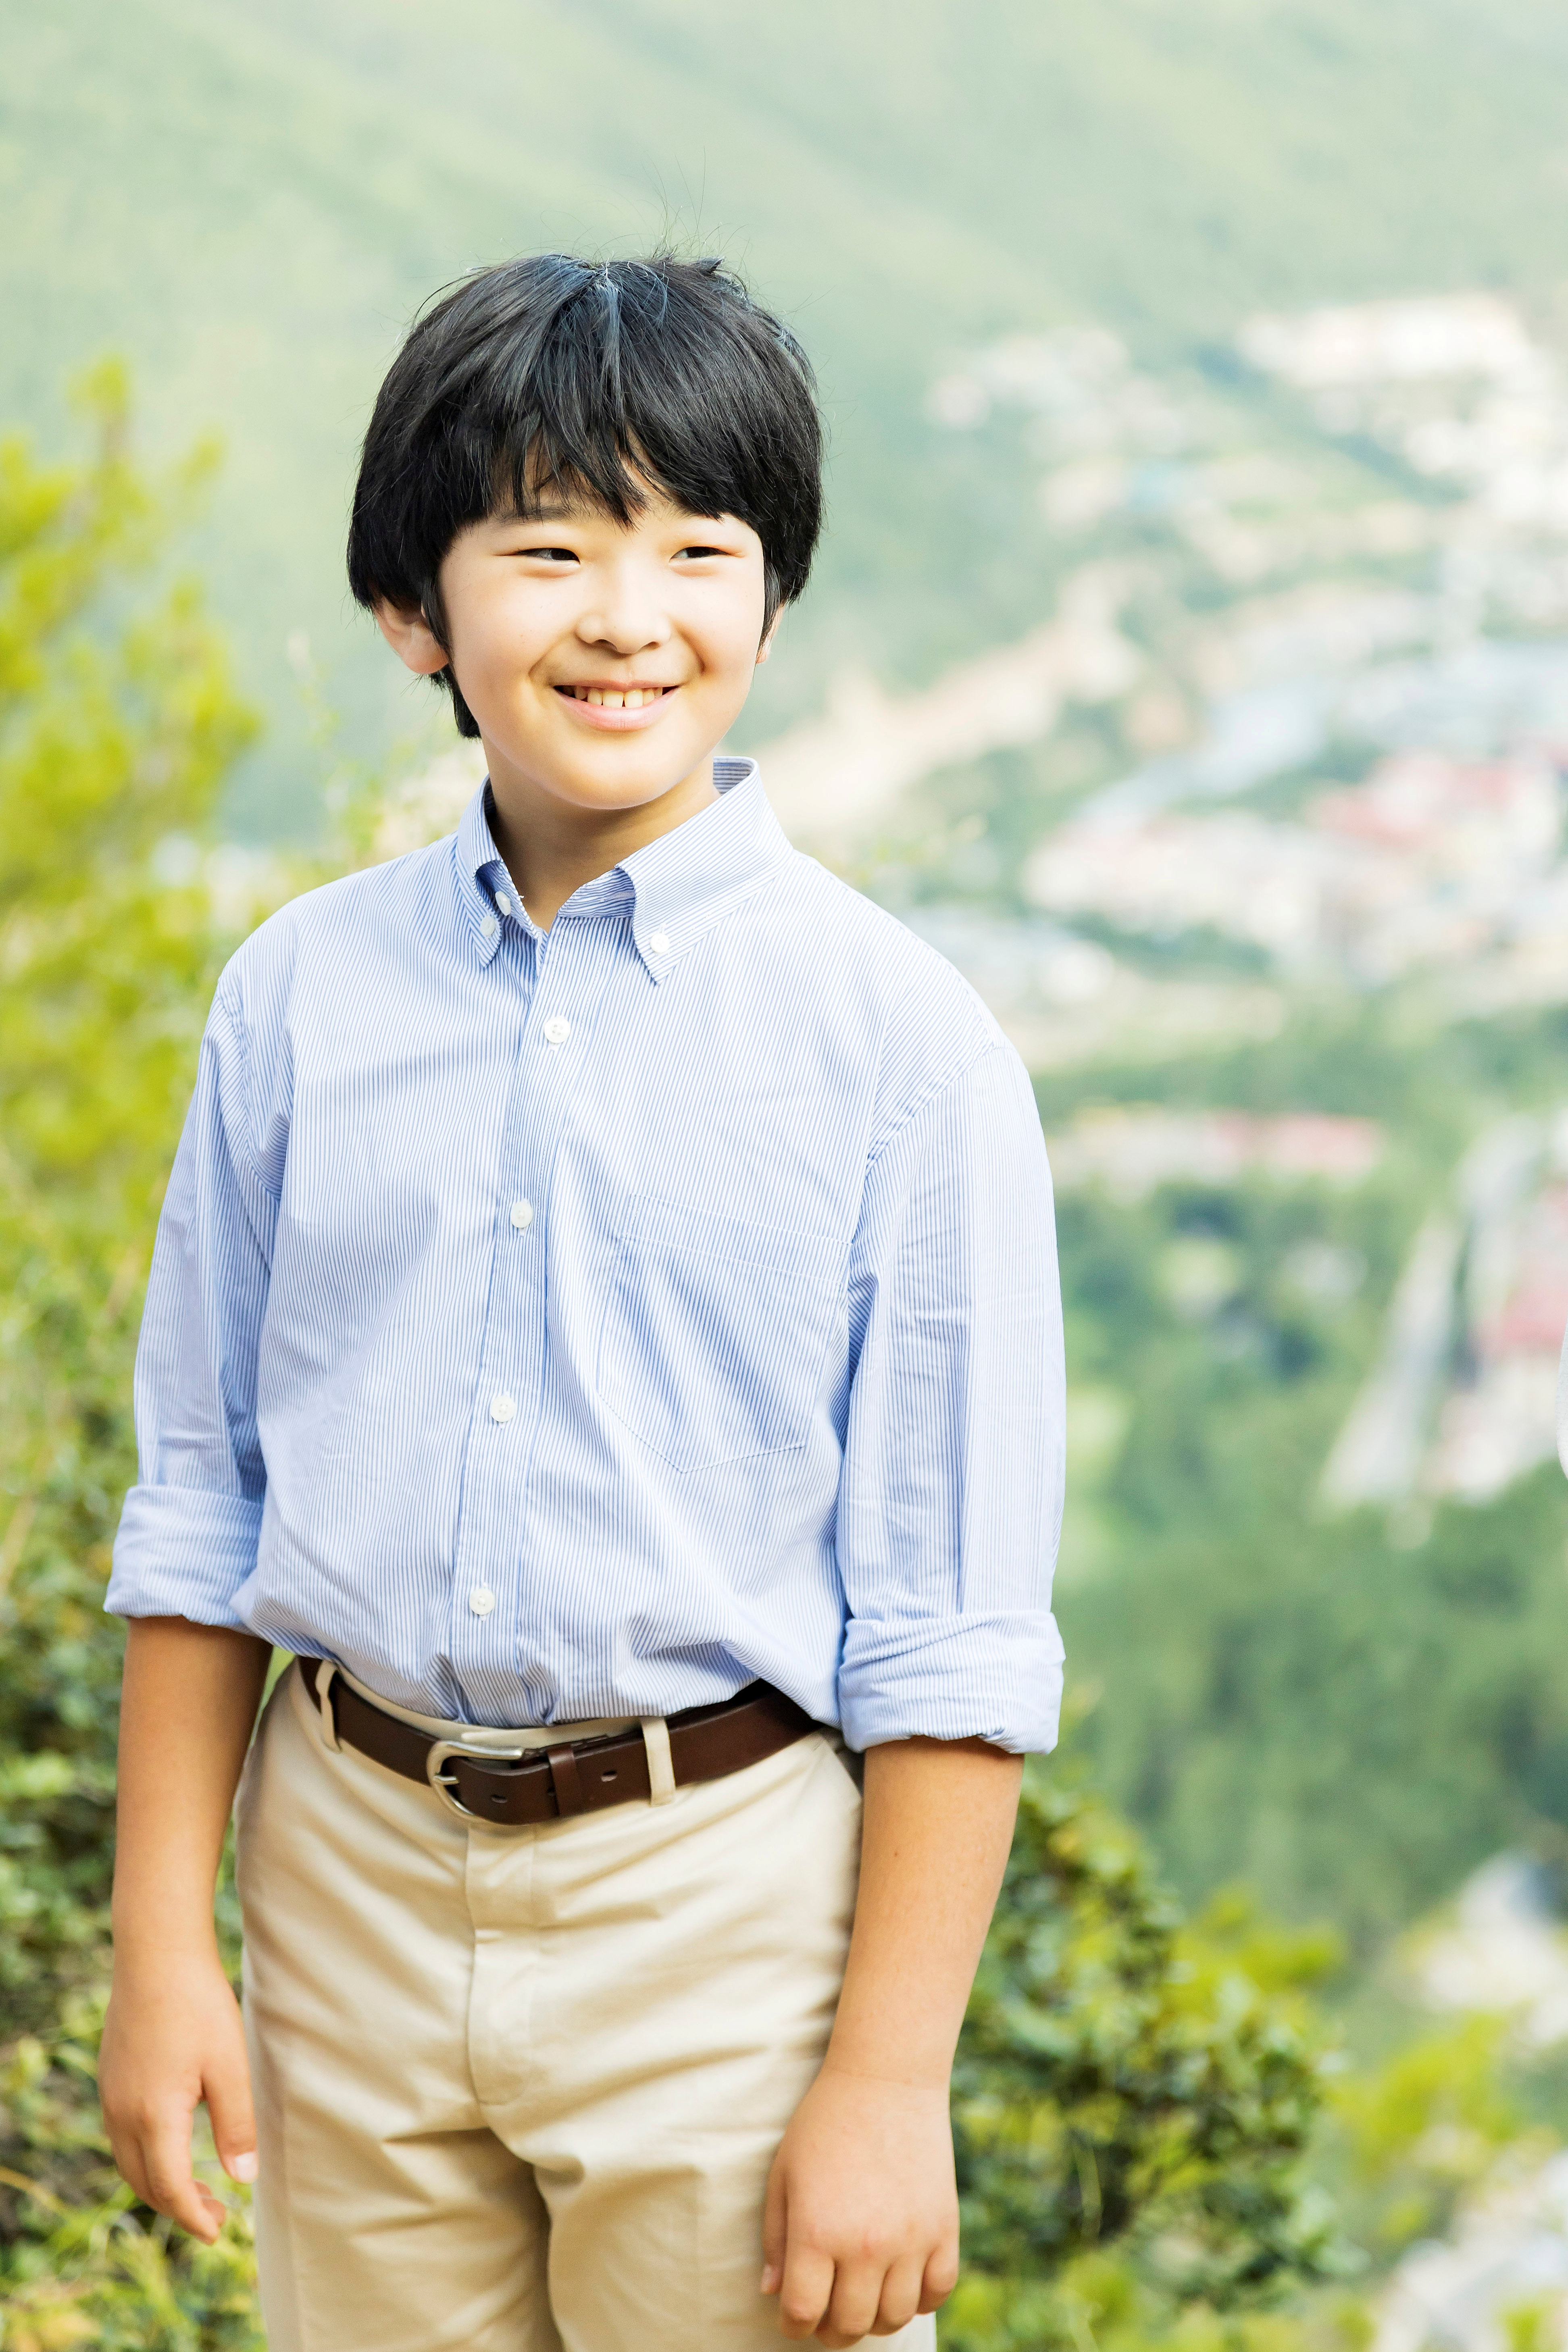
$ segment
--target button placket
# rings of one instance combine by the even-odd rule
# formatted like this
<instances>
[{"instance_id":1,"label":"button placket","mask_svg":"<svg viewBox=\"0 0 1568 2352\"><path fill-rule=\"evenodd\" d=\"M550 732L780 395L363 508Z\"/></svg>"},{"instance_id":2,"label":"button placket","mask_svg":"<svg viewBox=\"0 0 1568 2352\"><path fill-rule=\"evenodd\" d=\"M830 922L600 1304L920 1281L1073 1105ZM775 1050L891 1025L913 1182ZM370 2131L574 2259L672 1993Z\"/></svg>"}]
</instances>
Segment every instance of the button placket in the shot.
<instances>
[{"instance_id":1,"label":"button placket","mask_svg":"<svg viewBox=\"0 0 1568 2352\"><path fill-rule=\"evenodd\" d=\"M474 1532L494 1522L496 1483L513 1485L526 1478L526 1454L520 1452L526 1419L518 1401L537 1392L537 1339L531 1318L509 1295L500 1234L492 1243L492 1276L485 1316L465 1474L465 1492L453 1557L452 1656L459 1677L493 1669L497 1637L488 1620L504 1622L508 1612L500 1607L510 1564ZM510 1199L513 1187L506 1181L532 1080L538 989L538 942L521 921L491 967L498 986L515 992L520 1018L495 1171ZM487 909L478 928L488 940L502 931L495 915ZM493 903L504 917L513 913L513 904L505 889L494 893ZM504 1228L507 1244L516 1237Z\"/></svg>"},{"instance_id":2,"label":"button placket","mask_svg":"<svg viewBox=\"0 0 1568 2352\"><path fill-rule=\"evenodd\" d=\"M590 925L566 921L536 937L519 914L493 969L512 977L522 997L521 1032L504 1110L495 1174L497 1198L491 1269L453 1577L450 1640L458 1678L481 1680L501 1663L519 1617L519 1579L526 1576L527 1504L535 1433L546 1383L549 1174L567 1108L582 1072L586 1019L619 969ZM518 1532L502 1554L473 1531L505 1525Z\"/></svg>"}]
</instances>

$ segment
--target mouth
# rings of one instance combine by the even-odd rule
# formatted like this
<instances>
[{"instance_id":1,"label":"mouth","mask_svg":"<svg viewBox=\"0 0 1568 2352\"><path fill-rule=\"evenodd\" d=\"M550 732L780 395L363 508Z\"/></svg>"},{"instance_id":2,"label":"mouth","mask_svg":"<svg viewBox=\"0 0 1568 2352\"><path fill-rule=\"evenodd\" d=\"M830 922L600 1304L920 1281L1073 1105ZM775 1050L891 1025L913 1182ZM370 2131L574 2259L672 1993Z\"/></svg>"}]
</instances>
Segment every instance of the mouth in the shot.
<instances>
[{"instance_id":1,"label":"mouth","mask_svg":"<svg viewBox=\"0 0 1568 2352\"><path fill-rule=\"evenodd\" d=\"M628 685L591 683L557 685L552 691L568 709L573 721L597 731L637 731L656 723L664 709L679 696L679 686L637 681Z\"/></svg>"},{"instance_id":2,"label":"mouth","mask_svg":"<svg viewBox=\"0 0 1568 2352\"><path fill-rule=\"evenodd\" d=\"M637 710L679 690L677 687L650 684L627 686L560 685L553 689L560 695L598 709Z\"/></svg>"}]
</instances>

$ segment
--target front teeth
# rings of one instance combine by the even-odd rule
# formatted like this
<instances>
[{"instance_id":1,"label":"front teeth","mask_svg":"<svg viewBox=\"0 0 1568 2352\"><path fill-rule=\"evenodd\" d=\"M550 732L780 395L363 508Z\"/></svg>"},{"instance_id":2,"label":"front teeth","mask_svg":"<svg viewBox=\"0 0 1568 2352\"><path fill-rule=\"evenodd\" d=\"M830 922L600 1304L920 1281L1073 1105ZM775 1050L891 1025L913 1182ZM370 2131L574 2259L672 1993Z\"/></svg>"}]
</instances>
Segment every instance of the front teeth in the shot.
<instances>
[{"instance_id":1,"label":"front teeth","mask_svg":"<svg viewBox=\"0 0 1568 2352\"><path fill-rule=\"evenodd\" d=\"M658 699L662 689L632 689L622 691L589 688L576 690L578 697L594 706L617 709L637 709Z\"/></svg>"}]
</instances>

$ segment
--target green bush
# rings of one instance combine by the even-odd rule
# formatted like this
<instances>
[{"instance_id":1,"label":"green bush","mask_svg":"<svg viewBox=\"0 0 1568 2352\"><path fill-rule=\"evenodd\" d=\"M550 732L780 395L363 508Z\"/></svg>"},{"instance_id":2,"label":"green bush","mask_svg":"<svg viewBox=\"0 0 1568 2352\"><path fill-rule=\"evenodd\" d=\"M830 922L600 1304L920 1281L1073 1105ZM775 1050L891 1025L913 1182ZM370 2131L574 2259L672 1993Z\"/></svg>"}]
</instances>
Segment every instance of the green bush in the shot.
<instances>
[{"instance_id":1,"label":"green bush","mask_svg":"<svg viewBox=\"0 0 1568 2352\"><path fill-rule=\"evenodd\" d=\"M92 2082L106 1989L119 1631L101 1608L112 1531L133 1466L129 1373L153 1226L213 978L225 947L198 872L171 882L167 845L202 836L226 772L255 730L193 587L155 582L127 604L129 584L150 574L213 461L205 451L153 485L129 455L124 382L105 368L84 389L97 447L86 464L42 467L17 439L0 443L0 2282L8 2348L50 2352L55 2346L224 2347L257 2344L242 2215L210 2254L136 2210L109 2166Z\"/></svg>"},{"instance_id":2,"label":"green bush","mask_svg":"<svg viewBox=\"0 0 1568 2352\"><path fill-rule=\"evenodd\" d=\"M1326 2200L1307 2181L1302 2164L1321 2101L1321 2059L1303 1990L1339 1961L1332 1938L1268 1937L1235 1904L1189 1926L1157 1887L1133 1835L1056 1768L1031 1767L1001 1903L977 1979L955 2074L954 2114L964 2211L965 2278L951 2315L947 2340L963 2352L1081 2341L1087 2279L1102 2305L1113 2279L1118 2298L1149 2317L1195 2305L1226 2313L1293 2285L1341 2276L1352 2264Z\"/></svg>"}]
</instances>

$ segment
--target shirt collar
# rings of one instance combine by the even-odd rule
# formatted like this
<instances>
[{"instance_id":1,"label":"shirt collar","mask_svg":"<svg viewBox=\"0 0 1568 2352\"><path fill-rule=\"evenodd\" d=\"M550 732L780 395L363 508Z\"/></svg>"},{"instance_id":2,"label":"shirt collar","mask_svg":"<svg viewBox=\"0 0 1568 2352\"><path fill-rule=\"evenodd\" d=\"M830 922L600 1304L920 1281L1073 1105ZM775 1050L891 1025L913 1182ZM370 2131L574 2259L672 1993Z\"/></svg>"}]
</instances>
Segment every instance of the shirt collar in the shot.
<instances>
[{"instance_id":1,"label":"shirt collar","mask_svg":"<svg viewBox=\"0 0 1568 2352\"><path fill-rule=\"evenodd\" d=\"M755 890L789 853L789 845L766 799L755 761L717 757L713 773L720 798L573 894L556 919L630 915L634 942L649 978L660 982L699 940ZM498 950L506 920L517 919L517 900L488 823L488 781L468 804L455 839L457 872L466 916L481 961L488 962Z\"/></svg>"}]
</instances>

